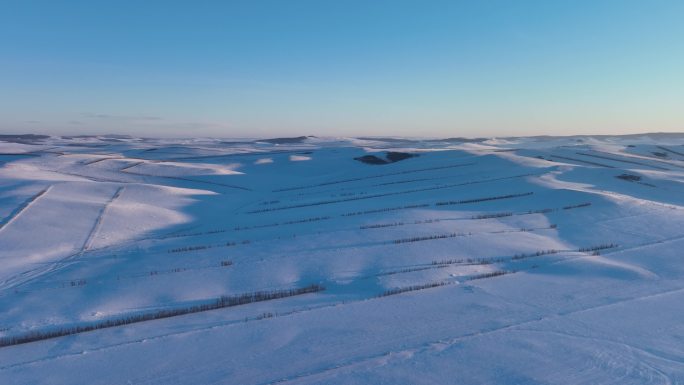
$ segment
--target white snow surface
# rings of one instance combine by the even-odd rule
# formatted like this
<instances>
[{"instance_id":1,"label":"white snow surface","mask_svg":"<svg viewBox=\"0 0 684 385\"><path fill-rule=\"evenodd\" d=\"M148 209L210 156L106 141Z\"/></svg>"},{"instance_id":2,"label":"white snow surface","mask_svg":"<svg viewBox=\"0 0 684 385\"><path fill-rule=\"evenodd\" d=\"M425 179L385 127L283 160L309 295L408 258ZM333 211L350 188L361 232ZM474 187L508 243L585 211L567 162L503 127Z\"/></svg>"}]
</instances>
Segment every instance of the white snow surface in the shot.
<instances>
[{"instance_id":1,"label":"white snow surface","mask_svg":"<svg viewBox=\"0 0 684 385\"><path fill-rule=\"evenodd\" d=\"M297 138L265 141L200 139L187 140L90 137L27 139L20 144L0 141L0 384L684 384L684 188L684 135L646 135L465 139L345 138ZM219 297L302 288L316 284L322 291L112 326L116 321L214 303ZM366 154L389 160L382 165L363 161ZM417 155L392 162L394 151Z\"/></svg>"}]
</instances>

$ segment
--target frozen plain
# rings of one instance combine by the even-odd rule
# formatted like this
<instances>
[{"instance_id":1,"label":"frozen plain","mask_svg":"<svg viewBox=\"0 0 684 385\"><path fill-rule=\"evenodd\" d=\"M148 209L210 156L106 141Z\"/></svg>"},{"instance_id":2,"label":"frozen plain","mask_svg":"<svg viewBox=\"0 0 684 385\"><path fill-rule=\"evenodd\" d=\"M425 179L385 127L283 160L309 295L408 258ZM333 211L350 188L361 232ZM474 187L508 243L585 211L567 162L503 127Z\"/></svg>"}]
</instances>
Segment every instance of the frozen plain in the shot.
<instances>
[{"instance_id":1,"label":"frozen plain","mask_svg":"<svg viewBox=\"0 0 684 385\"><path fill-rule=\"evenodd\" d=\"M684 134L653 135L509 138L488 140L373 138L293 138L277 140L166 140L112 136L29 138L7 138L0 145L0 340L0 384L523 384L684 384ZM325 290L81 332L77 328L210 304L218 298L303 288L314 285ZM69 335L46 338L57 330Z\"/></svg>"}]
</instances>

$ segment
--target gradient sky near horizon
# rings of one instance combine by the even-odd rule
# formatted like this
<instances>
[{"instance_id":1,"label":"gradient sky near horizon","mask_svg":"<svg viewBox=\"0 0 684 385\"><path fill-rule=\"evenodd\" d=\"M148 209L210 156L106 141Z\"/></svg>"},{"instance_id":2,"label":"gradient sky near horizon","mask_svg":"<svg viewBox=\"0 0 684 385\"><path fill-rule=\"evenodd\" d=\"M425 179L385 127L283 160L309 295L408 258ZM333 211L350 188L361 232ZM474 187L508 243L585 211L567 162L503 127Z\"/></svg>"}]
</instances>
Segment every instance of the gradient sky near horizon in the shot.
<instances>
[{"instance_id":1,"label":"gradient sky near horizon","mask_svg":"<svg viewBox=\"0 0 684 385\"><path fill-rule=\"evenodd\" d=\"M467 1L463 0L352 0L136 1L0 0L0 133L94 134L113 133L147 136L205 136L238 137L303 135L495 136L593 134L684 131L684 1L678 0L500 0Z\"/></svg>"}]
</instances>

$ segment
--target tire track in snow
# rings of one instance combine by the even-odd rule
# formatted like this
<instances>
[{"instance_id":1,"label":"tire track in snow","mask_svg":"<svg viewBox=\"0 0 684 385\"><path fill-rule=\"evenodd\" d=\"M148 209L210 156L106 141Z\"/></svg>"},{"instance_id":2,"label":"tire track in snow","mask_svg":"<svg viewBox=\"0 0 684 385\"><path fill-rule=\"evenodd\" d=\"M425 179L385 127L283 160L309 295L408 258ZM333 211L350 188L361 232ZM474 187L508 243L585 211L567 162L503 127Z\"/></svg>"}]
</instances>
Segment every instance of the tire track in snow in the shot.
<instances>
[{"instance_id":1,"label":"tire track in snow","mask_svg":"<svg viewBox=\"0 0 684 385\"><path fill-rule=\"evenodd\" d=\"M61 259L49 262L45 265L21 272L0 282L0 290L5 290L18 287L45 274L50 273L62 267L68 266L73 259L82 255L87 251L95 235L101 224L104 215L108 206L120 195L124 188L123 186L117 189L115 193L104 205L101 209L96 219L94 224L79 251L73 253ZM51 188L47 188L41 196ZM34 198L31 202L35 202Z\"/></svg>"},{"instance_id":2,"label":"tire track in snow","mask_svg":"<svg viewBox=\"0 0 684 385\"><path fill-rule=\"evenodd\" d=\"M618 341L603 337L587 336L551 330L528 329L522 328L518 330L520 331L535 333L543 333L550 334L577 339L605 342L618 345L633 350L637 351L651 358L668 362L673 364L680 365L684 364L684 359L658 352L651 351L647 349L638 347L621 341Z\"/></svg>"},{"instance_id":3,"label":"tire track in snow","mask_svg":"<svg viewBox=\"0 0 684 385\"><path fill-rule=\"evenodd\" d=\"M13 222L27 209L38 199L48 192L52 188L52 184L46 188L29 198L16 208L10 215L0 222L0 232L7 226Z\"/></svg>"},{"instance_id":4,"label":"tire track in snow","mask_svg":"<svg viewBox=\"0 0 684 385\"><path fill-rule=\"evenodd\" d=\"M253 384L264 385L287 383L342 370L349 369L362 365L375 363L375 366L381 366L387 359L397 356L412 356L438 347L442 350L460 342L500 332L517 331L519 327L538 323L552 319L558 319L575 314L582 313L631 302L673 294L684 291L684 288L677 288L637 297L627 298L613 302L570 311L547 314L542 314L510 324L463 334L459 336L423 342L397 351L387 351L350 359L345 362L332 363L327 367ZM178 379L180 375L188 379L207 369L201 367L181 372L174 372L162 374L154 374L153 378L137 378L131 383L140 384L164 384L173 379ZM176 335L189 334L233 326L240 323L232 323L230 324L219 325L193 330L187 330L156 337L152 339L164 339ZM356 303L377 300L383 300L388 297L375 297L302 311L308 312L331 307L343 306ZM206 384L224 384L226 376L230 376L231 371L217 371L221 367L217 362L217 367L211 369L222 379ZM400 347L405 341L405 337L389 340L387 345L396 342ZM119 344L111 348L148 341L151 339L144 339L138 341ZM301 312L294 312L290 314L279 315L276 317L291 316ZM64 356L78 356L82 353L70 353ZM109 348L103 347L95 350L108 350ZM40 359L35 362L43 362L47 359ZM0 366L0 371L6 369Z\"/></svg>"},{"instance_id":5,"label":"tire track in snow","mask_svg":"<svg viewBox=\"0 0 684 385\"><path fill-rule=\"evenodd\" d=\"M626 303L632 302L674 294L684 291L684 288L677 288L643 296L624 299L609 303L571 311L539 316L539 317L486 330L474 332L451 338L426 342L418 346L397 351L390 351L379 354L370 355L363 357L352 359L346 362L336 364L318 370L260 383L257 385L288 383L306 378L311 377L344 369L348 369L360 365L377 361L377 367L381 365L382 361L392 356L405 354L412 355L430 350L434 347L438 346L443 349L451 346L463 341L491 334L515 330L520 327L539 323L548 320L564 318L571 315L583 313L610 307ZM664 382L667 384L671 383L667 377Z\"/></svg>"},{"instance_id":6,"label":"tire track in snow","mask_svg":"<svg viewBox=\"0 0 684 385\"><path fill-rule=\"evenodd\" d=\"M92 247L92 244L96 237L102 225L103 220L111 204L121 195L125 188L123 185L116 190L114 194L105 204L100 211L96 220L81 249L79 255L81 255Z\"/></svg>"}]
</instances>

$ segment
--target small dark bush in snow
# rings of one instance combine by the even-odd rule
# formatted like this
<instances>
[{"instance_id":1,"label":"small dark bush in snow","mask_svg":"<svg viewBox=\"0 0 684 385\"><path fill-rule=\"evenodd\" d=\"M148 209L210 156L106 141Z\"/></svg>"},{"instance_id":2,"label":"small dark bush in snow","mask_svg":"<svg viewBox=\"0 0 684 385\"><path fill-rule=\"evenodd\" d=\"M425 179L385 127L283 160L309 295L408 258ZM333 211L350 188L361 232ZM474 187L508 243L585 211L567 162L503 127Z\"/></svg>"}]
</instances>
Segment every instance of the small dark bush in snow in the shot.
<instances>
[{"instance_id":1,"label":"small dark bush in snow","mask_svg":"<svg viewBox=\"0 0 684 385\"><path fill-rule=\"evenodd\" d=\"M616 176L616 178L628 181L635 182L640 181L641 179L641 177L637 175L629 174L625 174L627 173Z\"/></svg>"}]
</instances>

